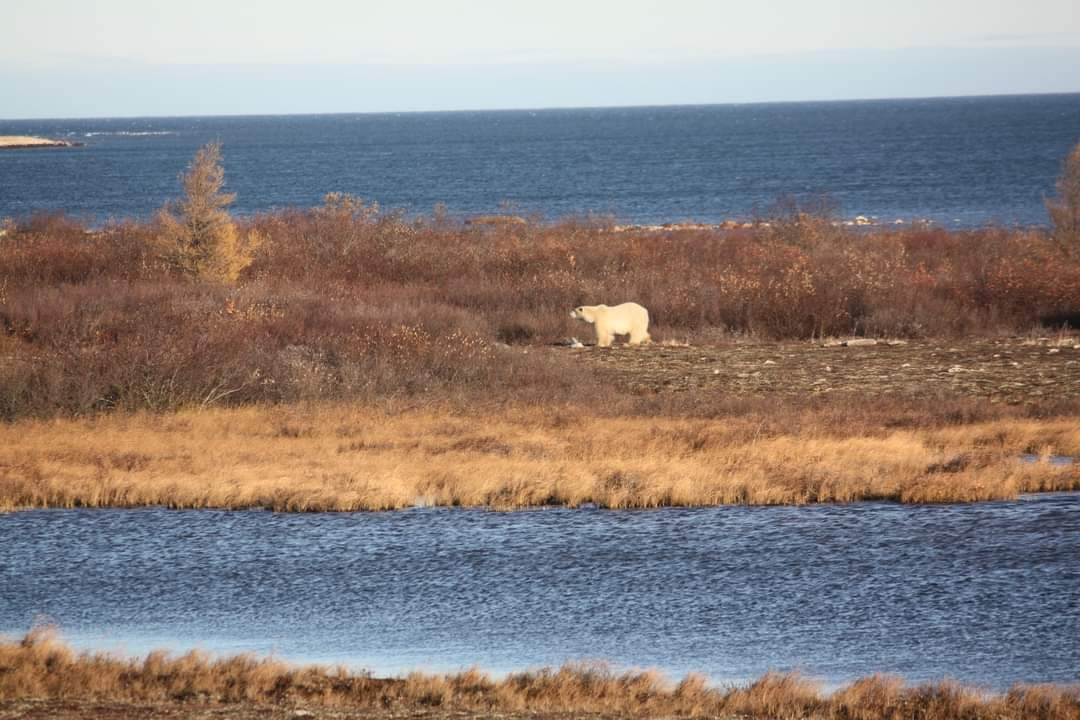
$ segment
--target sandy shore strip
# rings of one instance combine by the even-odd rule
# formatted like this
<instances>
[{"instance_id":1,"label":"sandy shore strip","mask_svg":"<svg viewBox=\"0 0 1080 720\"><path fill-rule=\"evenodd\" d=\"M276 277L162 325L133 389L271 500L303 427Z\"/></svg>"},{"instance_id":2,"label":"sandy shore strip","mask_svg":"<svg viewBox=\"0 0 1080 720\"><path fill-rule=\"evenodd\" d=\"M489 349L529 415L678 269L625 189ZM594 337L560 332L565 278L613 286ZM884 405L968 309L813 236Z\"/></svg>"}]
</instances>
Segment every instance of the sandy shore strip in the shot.
<instances>
[{"instance_id":1,"label":"sandy shore strip","mask_svg":"<svg viewBox=\"0 0 1080 720\"><path fill-rule=\"evenodd\" d=\"M81 144L68 141L34 136L22 136L14 135L8 136L0 135L0 149L11 149L41 147L75 147Z\"/></svg>"}]
</instances>

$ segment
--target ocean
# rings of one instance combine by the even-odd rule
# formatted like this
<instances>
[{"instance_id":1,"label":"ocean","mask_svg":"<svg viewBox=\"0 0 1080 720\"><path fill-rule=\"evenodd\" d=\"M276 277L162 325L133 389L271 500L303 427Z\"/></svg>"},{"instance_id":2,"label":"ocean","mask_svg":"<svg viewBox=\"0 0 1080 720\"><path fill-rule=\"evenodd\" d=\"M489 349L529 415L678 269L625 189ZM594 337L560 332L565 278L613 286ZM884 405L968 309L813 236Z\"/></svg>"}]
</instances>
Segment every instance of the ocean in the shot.
<instances>
[{"instance_id":1,"label":"ocean","mask_svg":"<svg viewBox=\"0 0 1080 720\"><path fill-rule=\"evenodd\" d=\"M1044 202L1050 196L1064 156L1080 138L1080 94L1056 95L595 109L220 117L0 120L0 134L44 135L84 143L82 148L0 150L0 217L23 217L38 211L61 211L99 223L110 218L145 218L179 192L178 177L200 145L221 140L228 188L237 194L234 213L248 215L288 207L316 206L329 191L350 193L411 215L428 214L441 202L453 216L507 212L551 220L594 213L627 223L710 222L766 216L779 197L829 197L843 217L870 216L881 222L929 220L947 227L1047 224Z\"/></svg>"}]
</instances>

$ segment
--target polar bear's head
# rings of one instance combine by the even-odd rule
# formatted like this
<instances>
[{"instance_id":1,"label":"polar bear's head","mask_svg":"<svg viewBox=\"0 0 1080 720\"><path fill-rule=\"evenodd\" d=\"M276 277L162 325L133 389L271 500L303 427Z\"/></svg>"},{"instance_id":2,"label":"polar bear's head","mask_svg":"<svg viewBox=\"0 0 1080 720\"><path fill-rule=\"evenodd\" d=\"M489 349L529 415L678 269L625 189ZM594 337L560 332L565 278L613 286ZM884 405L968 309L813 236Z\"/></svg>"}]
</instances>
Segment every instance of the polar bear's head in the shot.
<instances>
[{"instance_id":1,"label":"polar bear's head","mask_svg":"<svg viewBox=\"0 0 1080 720\"><path fill-rule=\"evenodd\" d=\"M571 311L570 315L572 319L582 320L591 323L595 322L595 314L590 306L579 306Z\"/></svg>"}]
</instances>

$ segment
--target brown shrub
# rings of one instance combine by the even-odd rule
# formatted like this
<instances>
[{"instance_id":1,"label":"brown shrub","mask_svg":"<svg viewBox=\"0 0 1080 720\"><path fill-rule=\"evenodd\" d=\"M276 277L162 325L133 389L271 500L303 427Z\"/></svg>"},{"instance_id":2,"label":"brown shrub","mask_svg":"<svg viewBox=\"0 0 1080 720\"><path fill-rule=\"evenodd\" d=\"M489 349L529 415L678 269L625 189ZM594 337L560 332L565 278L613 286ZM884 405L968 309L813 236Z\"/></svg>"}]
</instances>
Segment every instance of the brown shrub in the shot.
<instances>
[{"instance_id":1,"label":"brown shrub","mask_svg":"<svg viewBox=\"0 0 1080 720\"><path fill-rule=\"evenodd\" d=\"M130 223L110 224L99 230L90 232L85 224L62 214L37 214L16 225L0 241L0 288L11 289L21 287L51 285L56 286L76 284L103 278L133 280L157 275L165 268L156 262L150 250L148 227ZM4 295L0 291L0 304Z\"/></svg>"},{"instance_id":2,"label":"brown shrub","mask_svg":"<svg viewBox=\"0 0 1080 720\"><path fill-rule=\"evenodd\" d=\"M1063 161L1061 173L1056 183L1057 197L1046 203L1053 227L1053 237L1066 251L1074 253L1080 251L1080 143L1077 143Z\"/></svg>"},{"instance_id":3,"label":"brown shrub","mask_svg":"<svg viewBox=\"0 0 1080 720\"><path fill-rule=\"evenodd\" d=\"M591 340L591 329L568 318L569 309L579 304L636 300L649 308L657 341L666 336L706 341L727 335L791 338L855 334L915 336L1029 331L1043 318L1068 317L1080 295L1080 258L1038 231L992 229L956 232L924 227L858 233L801 209L755 228L732 230L686 229L617 231L610 223L595 219L466 225L444 218L411 220L346 195L330 195L322 207L259 216L234 228L237 237L259 237L261 242L231 288L188 280L155 253L158 226L126 224L91 231L66 216L36 216L6 232L0 247L0 417L141 407L162 409L193 404L427 394L433 391L482 395L500 391L571 399L582 384L550 366L495 345L542 345L576 336Z\"/></svg>"}]
</instances>

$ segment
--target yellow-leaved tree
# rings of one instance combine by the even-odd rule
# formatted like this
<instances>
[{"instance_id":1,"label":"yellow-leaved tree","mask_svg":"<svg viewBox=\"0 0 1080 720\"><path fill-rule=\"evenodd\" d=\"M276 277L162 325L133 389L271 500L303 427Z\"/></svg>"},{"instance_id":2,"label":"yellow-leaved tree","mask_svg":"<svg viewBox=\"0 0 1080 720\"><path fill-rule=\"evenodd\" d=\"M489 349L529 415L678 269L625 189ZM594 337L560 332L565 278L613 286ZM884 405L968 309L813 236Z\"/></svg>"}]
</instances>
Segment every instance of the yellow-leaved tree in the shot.
<instances>
[{"instance_id":1,"label":"yellow-leaved tree","mask_svg":"<svg viewBox=\"0 0 1080 720\"><path fill-rule=\"evenodd\" d=\"M240 234L227 209L236 196L224 191L224 170L221 164L221 144L216 140L199 149L180 180L184 194L182 198L166 205L158 214L158 239L165 259L186 274L197 278L222 282L234 282L242 270L250 264L262 239L256 231Z\"/></svg>"}]
</instances>

